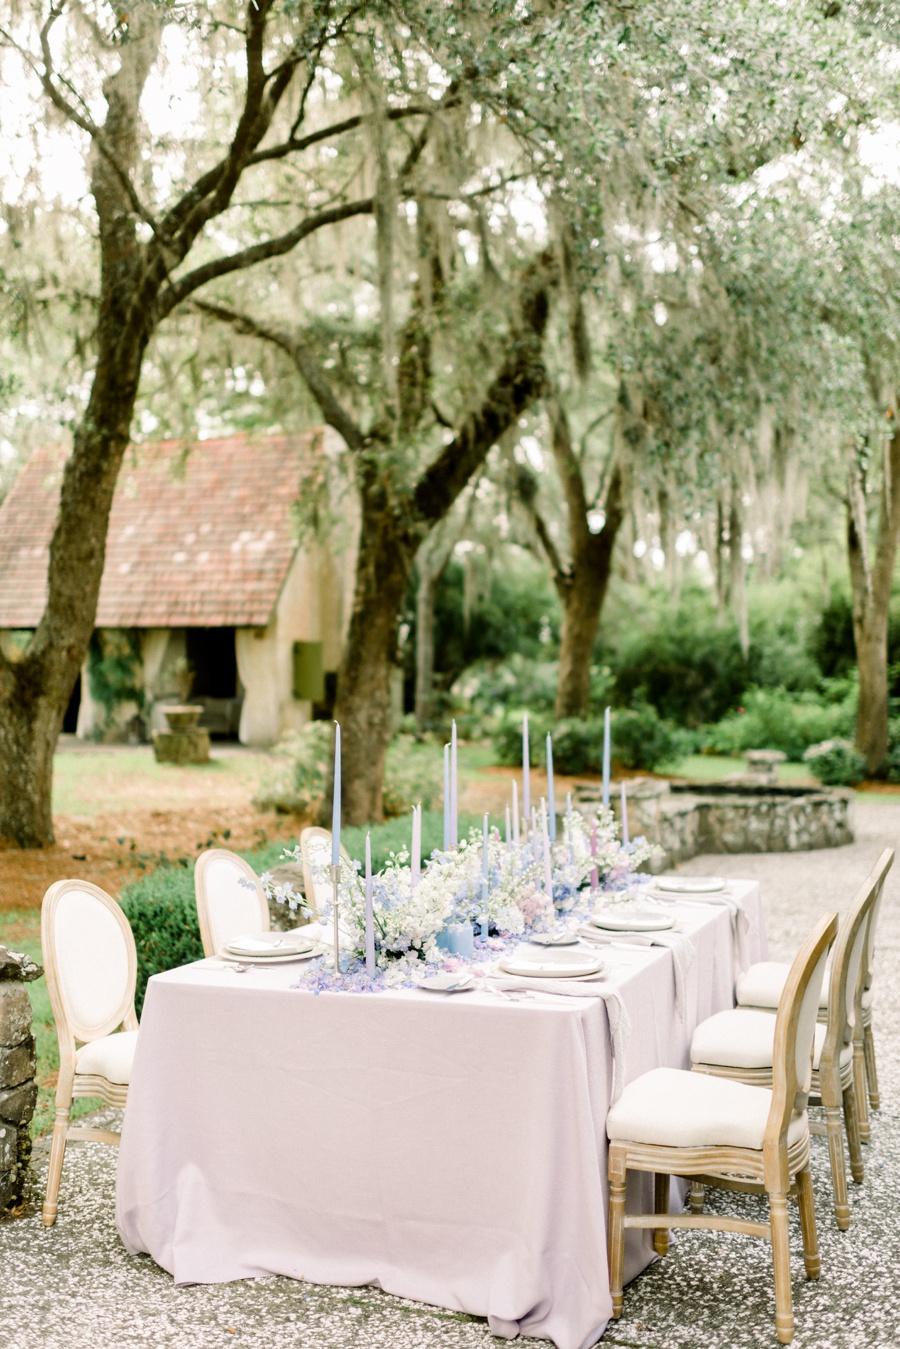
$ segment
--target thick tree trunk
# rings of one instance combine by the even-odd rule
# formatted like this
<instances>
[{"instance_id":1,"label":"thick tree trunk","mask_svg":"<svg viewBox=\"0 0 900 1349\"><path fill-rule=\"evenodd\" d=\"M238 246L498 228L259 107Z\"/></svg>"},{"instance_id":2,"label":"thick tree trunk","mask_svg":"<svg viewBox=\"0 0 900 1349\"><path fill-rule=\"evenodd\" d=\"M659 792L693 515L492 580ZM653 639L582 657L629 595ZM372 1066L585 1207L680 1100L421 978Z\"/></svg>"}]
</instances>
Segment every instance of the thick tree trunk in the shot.
<instances>
[{"instance_id":1,"label":"thick tree trunk","mask_svg":"<svg viewBox=\"0 0 900 1349\"><path fill-rule=\"evenodd\" d=\"M399 617L409 578L414 548L407 533L399 528L383 486L364 468L365 480L361 486L362 519L353 608L343 657L340 668L334 716L342 731L342 814L347 824L363 824L383 819L382 795L384 759L391 732L391 677L396 663ZM323 823L330 825L331 801L329 792L323 811Z\"/></svg>"},{"instance_id":2,"label":"thick tree trunk","mask_svg":"<svg viewBox=\"0 0 900 1349\"><path fill-rule=\"evenodd\" d=\"M608 573L604 576L587 567L572 575L571 582L564 593L557 693L555 707L556 719L568 717L587 717L590 707L590 671L593 649L598 629L601 610L608 580Z\"/></svg>"},{"instance_id":3,"label":"thick tree trunk","mask_svg":"<svg viewBox=\"0 0 900 1349\"><path fill-rule=\"evenodd\" d=\"M877 773L886 757L888 741L887 613L877 614L872 606L868 606L858 620L854 604L854 631L859 679L859 698L856 735L857 749L865 755L867 772L870 776Z\"/></svg>"},{"instance_id":4,"label":"thick tree trunk","mask_svg":"<svg viewBox=\"0 0 900 1349\"><path fill-rule=\"evenodd\" d=\"M49 595L43 619L21 660L0 658L0 837L23 847L42 847L53 843L51 796L53 754L71 693L85 657L92 632L104 563L108 520L115 484L128 439L144 343L138 336L129 352L118 349L114 366L102 353L85 419L76 432L73 451L64 469L59 515L50 548Z\"/></svg>"},{"instance_id":5,"label":"thick tree trunk","mask_svg":"<svg viewBox=\"0 0 900 1349\"><path fill-rule=\"evenodd\" d=\"M416 721L420 729L427 729L431 722L433 711L434 679L434 619L437 592L443 568L436 574L425 567L420 556L420 573L416 601L416 656L415 711Z\"/></svg>"},{"instance_id":6,"label":"thick tree trunk","mask_svg":"<svg viewBox=\"0 0 900 1349\"><path fill-rule=\"evenodd\" d=\"M554 403L551 410L554 454L566 497L572 557L571 567L565 573L555 566L557 589L563 605L563 618L555 714L557 718L589 716L590 707L590 671L594 644L611 573L614 546L625 517L622 471L618 462L611 469L603 502L604 524L599 533L591 533L588 521L590 510L584 488L581 466L572 446L567 420L561 405Z\"/></svg>"},{"instance_id":7,"label":"thick tree trunk","mask_svg":"<svg viewBox=\"0 0 900 1349\"><path fill-rule=\"evenodd\" d=\"M857 749L865 756L867 773L872 776L881 771L887 751L888 737L888 687L887 664L889 609L897 544L900 533L900 435L899 431L892 438L886 452L874 564L870 566L863 486L858 473L852 473L848 506L848 554L853 600L853 623L859 678L859 698L856 737Z\"/></svg>"}]
</instances>

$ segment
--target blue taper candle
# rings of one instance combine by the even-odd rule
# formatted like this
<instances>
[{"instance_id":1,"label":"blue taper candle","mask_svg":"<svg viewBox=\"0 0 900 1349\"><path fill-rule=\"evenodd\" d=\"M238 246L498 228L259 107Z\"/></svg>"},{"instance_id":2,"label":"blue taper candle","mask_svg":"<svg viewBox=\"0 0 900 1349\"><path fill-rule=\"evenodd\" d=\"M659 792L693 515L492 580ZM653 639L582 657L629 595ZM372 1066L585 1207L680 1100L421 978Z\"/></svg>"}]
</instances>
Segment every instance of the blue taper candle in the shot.
<instances>
[{"instance_id":1,"label":"blue taper candle","mask_svg":"<svg viewBox=\"0 0 900 1349\"><path fill-rule=\"evenodd\" d=\"M339 723L335 722L334 772L333 783L332 849L332 866L338 866L340 862L341 799L341 736Z\"/></svg>"},{"instance_id":2,"label":"blue taper candle","mask_svg":"<svg viewBox=\"0 0 900 1349\"><path fill-rule=\"evenodd\" d=\"M450 846L455 849L458 844L458 755L456 722L454 718L452 722L451 735L451 807L450 820Z\"/></svg>"},{"instance_id":3,"label":"blue taper candle","mask_svg":"<svg viewBox=\"0 0 900 1349\"><path fill-rule=\"evenodd\" d=\"M523 765L523 799L522 803L523 817L526 822L530 819L531 811L530 782L530 761L529 738L528 717L526 712L523 717L522 745Z\"/></svg>"},{"instance_id":4,"label":"blue taper candle","mask_svg":"<svg viewBox=\"0 0 900 1349\"><path fill-rule=\"evenodd\" d=\"M556 816L553 759L552 740L551 735L548 731L546 739L546 752L548 787L548 820L549 838L551 842L556 842Z\"/></svg>"},{"instance_id":5,"label":"blue taper candle","mask_svg":"<svg viewBox=\"0 0 900 1349\"><path fill-rule=\"evenodd\" d=\"M369 977L374 976L375 967L374 923L370 833L367 833L365 849L365 948L366 972Z\"/></svg>"},{"instance_id":6,"label":"blue taper candle","mask_svg":"<svg viewBox=\"0 0 900 1349\"><path fill-rule=\"evenodd\" d=\"M610 782L610 708L606 707L604 717L604 730L602 772L602 802L604 806L609 806Z\"/></svg>"},{"instance_id":7,"label":"blue taper candle","mask_svg":"<svg viewBox=\"0 0 900 1349\"><path fill-rule=\"evenodd\" d=\"M623 845L627 845L630 843L629 832L627 804L626 787L624 780L621 783L621 840Z\"/></svg>"},{"instance_id":8,"label":"blue taper candle","mask_svg":"<svg viewBox=\"0 0 900 1349\"><path fill-rule=\"evenodd\" d=\"M450 772L450 744L445 744L444 749L444 782L443 805L443 848L446 852L450 847L450 821L451 799Z\"/></svg>"}]
</instances>

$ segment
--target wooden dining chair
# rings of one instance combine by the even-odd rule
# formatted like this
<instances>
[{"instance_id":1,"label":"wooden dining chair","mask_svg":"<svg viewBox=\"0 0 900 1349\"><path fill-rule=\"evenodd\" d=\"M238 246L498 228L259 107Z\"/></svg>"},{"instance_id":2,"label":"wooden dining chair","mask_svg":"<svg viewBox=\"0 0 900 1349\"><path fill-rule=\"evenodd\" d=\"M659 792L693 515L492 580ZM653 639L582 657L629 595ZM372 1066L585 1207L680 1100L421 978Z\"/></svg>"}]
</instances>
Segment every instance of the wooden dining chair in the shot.
<instances>
[{"instance_id":1,"label":"wooden dining chair","mask_svg":"<svg viewBox=\"0 0 900 1349\"><path fill-rule=\"evenodd\" d=\"M864 960L863 990L861 1002L862 1014L854 1035L854 1064L855 1090L861 1140L867 1142L870 1136L869 1109L878 1109L880 1104L871 1011L872 1003L873 964L877 929L885 880L894 859L894 850L885 847L868 877L877 892L869 923ZM736 999L739 1006L775 1011L789 966L783 962L759 962L749 967L737 980ZM829 981L825 978L820 1003L820 1020L827 1020Z\"/></svg>"},{"instance_id":2,"label":"wooden dining chair","mask_svg":"<svg viewBox=\"0 0 900 1349\"><path fill-rule=\"evenodd\" d=\"M332 851L332 835L330 830L317 826L307 826L301 831L300 842L304 895L314 921L321 918L324 905L330 905L332 897L332 884L328 875L321 868L330 866ZM341 845L340 854L342 862L353 865L345 848Z\"/></svg>"},{"instance_id":3,"label":"wooden dining chair","mask_svg":"<svg viewBox=\"0 0 900 1349\"><path fill-rule=\"evenodd\" d=\"M76 1098L101 1098L108 1106L125 1107L138 1031L134 1002L137 965L135 943L130 927L118 904L100 888L86 881L67 879L53 883L44 896L41 919L42 947L47 984L57 1032L60 1064L56 1090L56 1105L46 1191L42 1214L44 1224L51 1227L56 1221L60 1183L67 1140L71 1139L119 1143L118 1131L69 1124L72 1101Z\"/></svg>"},{"instance_id":4,"label":"wooden dining chair","mask_svg":"<svg viewBox=\"0 0 900 1349\"><path fill-rule=\"evenodd\" d=\"M877 929L883 897L884 879L891 865L889 860L884 867L870 920L863 960L863 989L860 1001L861 1015L854 1039L854 1067L860 1116L860 1127L863 1141L867 1141L870 1133L869 1108L877 1111L880 1107L880 1100L872 1023L872 1002L873 968ZM882 855L881 862L888 853L892 862L894 853L887 848Z\"/></svg>"},{"instance_id":5,"label":"wooden dining chair","mask_svg":"<svg viewBox=\"0 0 900 1349\"><path fill-rule=\"evenodd\" d=\"M820 1265L809 1163L809 1134L806 1110L811 1074L811 1054L822 974L837 931L837 915L828 913L818 920L791 967L777 1012L771 1089L713 1076L666 1068L654 1069L628 1084L608 1114L609 1158L609 1267L614 1319L622 1314L625 1229L653 1229L656 1252L666 1254L670 1228L715 1229L768 1238L772 1242L777 1334L781 1343L790 1343L794 1329L791 1286L787 1200L796 1181L807 1278L818 1278ZM695 1178L706 1185L768 1194L770 1220L757 1222L723 1215L667 1212L671 1175ZM655 1213L626 1214L625 1203L627 1171L652 1172L655 1177Z\"/></svg>"},{"instance_id":6,"label":"wooden dining chair","mask_svg":"<svg viewBox=\"0 0 900 1349\"><path fill-rule=\"evenodd\" d=\"M242 935L270 931L270 920L268 902L258 877L248 863L231 851L223 849L211 849L200 853L195 864L194 879L197 912L204 954L209 957L220 953L229 942Z\"/></svg>"}]
</instances>

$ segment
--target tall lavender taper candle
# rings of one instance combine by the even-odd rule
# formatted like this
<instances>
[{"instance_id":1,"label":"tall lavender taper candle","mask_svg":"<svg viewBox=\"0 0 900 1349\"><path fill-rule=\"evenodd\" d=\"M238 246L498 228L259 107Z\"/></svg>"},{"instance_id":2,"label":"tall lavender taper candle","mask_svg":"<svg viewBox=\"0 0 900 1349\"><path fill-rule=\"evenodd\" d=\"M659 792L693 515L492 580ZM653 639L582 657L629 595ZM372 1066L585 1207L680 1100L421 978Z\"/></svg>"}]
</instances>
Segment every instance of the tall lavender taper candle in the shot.
<instances>
[{"instance_id":1,"label":"tall lavender taper candle","mask_svg":"<svg viewBox=\"0 0 900 1349\"><path fill-rule=\"evenodd\" d=\"M553 758L552 737L548 731L546 738L546 753L548 788L548 825L550 842L556 842L556 815Z\"/></svg>"},{"instance_id":2,"label":"tall lavender taper candle","mask_svg":"<svg viewBox=\"0 0 900 1349\"><path fill-rule=\"evenodd\" d=\"M413 806L412 829L411 872L411 888L415 888L420 878L421 866L421 806Z\"/></svg>"},{"instance_id":3,"label":"tall lavender taper candle","mask_svg":"<svg viewBox=\"0 0 900 1349\"><path fill-rule=\"evenodd\" d=\"M489 814L485 812L483 822L483 840L481 893L482 909L481 925L483 939L487 939L489 926Z\"/></svg>"},{"instance_id":4,"label":"tall lavender taper candle","mask_svg":"<svg viewBox=\"0 0 900 1349\"><path fill-rule=\"evenodd\" d=\"M519 809L518 800L518 784L514 777L512 784L512 817L513 839L514 845L518 848L520 836Z\"/></svg>"},{"instance_id":5,"label":"tall lavender taper candle","mask_svg":"<svg viewBox=\"0 0 900 1349\"><path fill-rule=\"evenodd\" d=\"M624 846L630 844L626 787L624 780L621 783L621 841Z\"/></svg>"}]
</instances>

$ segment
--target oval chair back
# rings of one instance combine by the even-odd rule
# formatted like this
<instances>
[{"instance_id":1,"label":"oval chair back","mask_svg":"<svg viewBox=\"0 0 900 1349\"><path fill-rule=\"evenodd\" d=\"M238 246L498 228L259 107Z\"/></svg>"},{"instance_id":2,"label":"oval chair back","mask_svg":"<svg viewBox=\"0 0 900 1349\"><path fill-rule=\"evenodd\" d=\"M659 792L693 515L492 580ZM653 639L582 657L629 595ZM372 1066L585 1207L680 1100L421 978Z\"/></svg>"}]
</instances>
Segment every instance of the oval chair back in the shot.
<instances>
[{"instance_id":1,"label":"oval chair back","mask_svg":"<svg viewBox=\"0 0 900 1349\"><path fill-rule=\"evenodd\" d=\"M823 976L829 951L836 938L838 922L836 913L826 913L817 922L792 963L778 1006L774 1036L772 1101L768 1117L763 1148L767 1189L787 1193L790 1188L790 1177L787 1171L787 1132L793 1117L806 1109L811 1084L813 1043Z\"/></svg>"},{"instance_id":2,"label":"oval chair back","mask_svg":"<svg viewBox=\"0 0 900 1349\"><path fill-rule=\"evenodd\" d=\"M195 865L194 880L197 911L203 949L206 956L213 956L222 951L229 942L240 936L269 931L270 925L268 902L258 877L248 863L231 851L223 849L209 849L200 854Z\"/></svg>"},{"instance_id":3,"label":"oval chair back","mask_svg":"<svg viewBox=\"0 0 900 1349\"><path fill-rule=\"evenodd\" d=\"M864 963L862 985L866 991L872 986L877 924L879 920L885 879L894 859L894 850L885 848L876 863L869 880L875 891L874 899L869 920L866 945L864 955Z\"/></svg>"},{"instance_id":4,"label":"oval chair back","mask_svg":"<svg viewBox=\"0 0 900 1349\"><path fill-rule=\"evenodd\" d=\"M852 1044L858 1004L862 990L863 960L871 924L872 910L880 892L870 874L858 892L840 927L833 953L829 991L827 1027L819 1063L820 1082L825 1090L826 1077L840 1072L841 1053ZM835 1079L834 1091L840 1084Z\"/></svg>"},{"instance_id":5,"label":"oval chair back","mask_svg":"<svg viewBox=\"0 0 900 1349\"><path fill-rule=\"evenodd\" d=\"M124 1024L128 1030L137 1028L134 1004L137 962L133 933L119 905L100 888L87 881L68 879L53 883L44 896L41 919L42 949L49 995L61 1042L65 1034L74 1041L85 1043L105 1037Z\"/></svg>"},{"instance_id":6,"label":"oval chair back","mask_svg":"<svg viewBox=\"0 0 900 1349\"><path fill-rule=\"evenodd\" d=\"M304 894L307 906L314 911L313 920L321 919L325 906L330 905L332 898L332 883L328 874L322 871L322 867L329 868L331 861L332 839L331 831L318 826L308 826L301 831L300 840ZM342 862L351 862L349 856L342 845L340 852Z\"/></svg>"}]
</instances>

